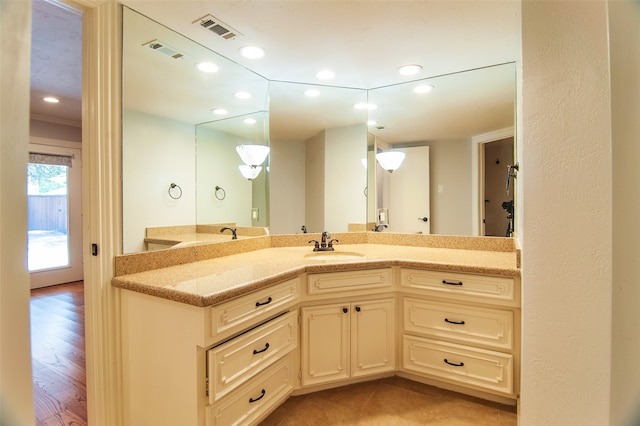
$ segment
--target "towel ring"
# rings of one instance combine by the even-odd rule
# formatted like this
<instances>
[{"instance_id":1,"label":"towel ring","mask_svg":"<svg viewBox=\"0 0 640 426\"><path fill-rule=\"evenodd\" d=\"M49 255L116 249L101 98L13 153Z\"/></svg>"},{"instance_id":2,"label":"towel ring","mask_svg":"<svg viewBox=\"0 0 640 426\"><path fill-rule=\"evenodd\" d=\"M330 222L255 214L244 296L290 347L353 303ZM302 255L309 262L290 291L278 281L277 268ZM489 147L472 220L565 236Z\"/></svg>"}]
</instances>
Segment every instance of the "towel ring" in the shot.
<instances>
[{"instance_id":1,"label":"towel ring","mask_svg":"<svg viewBox=\"0 0 640 426\"><path fill-rule=\"evenodd\" d=\"M177 199L181 198L182 194L182 190L180 186L174 183L171 183L169 188L168 191L169 196L173 199ZM176 189L177 187L177 193L175 196L174 193L171 191L175 189Z\"/></svg>"},{"instance_id":2,"label":"towel ring","mask_svg":"<svg viewBox=\"0 0 640 426\"><path fill-rule=\"evenodd\" d=\"M222 187L218 186L215 187L215 193L214 191L215 197L219 200L224 200L226 196L226 192L225 191Z\"/></svg>"}]
</instances>

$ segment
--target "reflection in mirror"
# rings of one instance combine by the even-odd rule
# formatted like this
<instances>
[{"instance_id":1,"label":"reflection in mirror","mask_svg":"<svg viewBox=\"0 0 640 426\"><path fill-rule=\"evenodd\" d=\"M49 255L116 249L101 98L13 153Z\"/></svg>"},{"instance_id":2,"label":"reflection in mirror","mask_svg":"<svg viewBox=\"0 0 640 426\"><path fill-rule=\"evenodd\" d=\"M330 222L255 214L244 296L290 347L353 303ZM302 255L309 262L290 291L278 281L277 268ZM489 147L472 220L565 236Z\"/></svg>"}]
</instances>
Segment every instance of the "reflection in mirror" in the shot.
<instances>
[{"instance_id":1,"label":"reflection in mirror","mask_svg":"<svg viewBox=\"0 0 640 426\"><path fill-rule=\"evenodd\" d=\"M202 185L205 197L210 201L217 181L199 182L196 173L214 167L208 166L196 167L196 150L206 150L204 146L195 148L196 128L209 126L209 131L237 135L231 128L237 116L244 118L254 115L261 120L255 125L256 133L247 139L242 133L237 136L240 141L267 141L267 80L241 66L128 8L123 6L123 252L128 253L146 250L145 229L155 227L193 227L198 223L197 216L201 211L204 220L217 219L215 207L206 205L198 206L195 200L199 198L197 184ZM241 192L259 200L260 219L268 221L268 193L250 190ZM250 222L252 211L251 198L243 201L242 215L236 218L224 216L230 223ZM182 195L176 198L169 196L168 189L173 182L182 188ZM196 66L204 62L214 64L216 72L203 72ZM234 152L234 174L238 175L239 156ZM227 197L239 197L232 184L227 191ZM248 182L240 177L239 184L254 187L258 182ZM215 115L212 111L223 109L228 113L223 116ZM263 173L262 189L269 183ZM237 96L237 92L247 92L250 96ZM213 121L218 124L198 126ZM200 165L208 164L205 158Z\"/></svg>"},{"instance_id":2,"label":"reflection in mirror","mask_svg":"<svg viewBox=\"0 0 640 426\"><path fill-rule=\"evenodd\" d=\"M509 226L508 211L501 206L513 200L513 190L508 197L505 191L506 166L514 163L515 65L510 63L370 90L369 101L379 107L370 112L370 119L377 123L369 127L371 152L394 150L406 152L407 156L400 168L392 173L386 172L376 163L376 191L369 192L376 198L370 201L368 219L387 226L377 228L382 231L459 235L507 236ZM370 164L374 164L370 153Z\"/></svg>"},{"instance_id":3,"label":"reflection in mirror","mask_svg":"<svg viewBox=\"0 0 640 426\"><path fill-rule=\"evenodd\" d=\"M299 233L303 225L310 232L372 231L383 213L387 228L380 226L379 231L417 232L452 235L503 235L507 211L501 206L513 198L513 188L508 198L504 190L507 165L513 163L515 68L512 63L369 90L302 84L268 80L124 6L123 11L123 252L145 251L145 228L233 222L239 226L269 227L272 233ZM242 178L237 168L241 161L234 150L237 143L271 145L271 153L258 177L250 182ZM393 173L385 172L375 161L375 152L392 149L408 151L404 164ZM417 161L417 171L429 177L420 178L409 171L414 163L408 150L428 146L428 160ZM415 212L404 206L419 193L429 204ZM255 134L246 134L239 119L256 116ZM215 73L200 72L195 64L205 61L214 63L218 69ZM416 94L409 90L419 83L434 86L430 92ZM170 183L179 185L183 193L177 200L168 195ZM374 111L353 109L354 105L369 102L379 105ZM398 187L415 186L406 193L390 190L393 180ZM320 96L308 97L303 94L309 89L316 89ZM242 90L253 94L249 99L234 96ZM213 115L213 109L227 109L227 116ZM214 150L215 144L227 144L223 151ZM367 158L368 168L361 166L362 158ZM378 122L366 127L367 118Z\"/></svg>"},{"instance_id":4,"label":"reflection in mirror","mask_svg":"<svg viewBox=\"0 0 640 426\"><path fill-rule=\"evenodd\" d=\"M269 86L270 104L271 173L270 208L272 233L301 233L303 225L308 232L346 232L350 230L365 231L367 174L361 160L367 157L367 110L353 107L367 102L366 90L325 86L312 86L296 83L271 81ZM310 88L316 96L308 96Z\"/></svg>"},{"instance_id":5,"label":"reflection in mirror","mask_svg":"<svg viewBox=\"0 0 640 426\"><path fill-rule=\"evenodd\" d=\"M197 224L221 224L226 223L246 227L269 227L268 197L269 167L268 161L254 169L260 173L251 180L245 179L238 167L243 164L236 150L237 145L254 145L269 146L268 133L269 114L265 111L201 124L196 127L197 207Z\"/></svg>"}]
</instances>

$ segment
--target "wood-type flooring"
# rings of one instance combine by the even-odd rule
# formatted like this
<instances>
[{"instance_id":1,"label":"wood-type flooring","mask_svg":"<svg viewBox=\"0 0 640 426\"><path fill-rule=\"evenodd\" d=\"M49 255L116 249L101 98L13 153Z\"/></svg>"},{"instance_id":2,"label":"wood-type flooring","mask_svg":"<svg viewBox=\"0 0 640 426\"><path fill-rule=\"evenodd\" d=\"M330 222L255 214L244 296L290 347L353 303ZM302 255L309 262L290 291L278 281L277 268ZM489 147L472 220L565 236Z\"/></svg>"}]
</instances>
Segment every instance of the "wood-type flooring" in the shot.
<instances>
[{"instance_id":1,"label":"wood-type flooring","mask_svg":"<svg viewBox=\"0 0 640 426\"><path fill-rule=\"evenodd\" d=\"M31 342L35 415L37 425L48 426L58 425L75 426L87 426L86 379L84 322L84 283L80 281L45 288L32 290L30 303L31 313Z\"/></svg>"}]
</instances>

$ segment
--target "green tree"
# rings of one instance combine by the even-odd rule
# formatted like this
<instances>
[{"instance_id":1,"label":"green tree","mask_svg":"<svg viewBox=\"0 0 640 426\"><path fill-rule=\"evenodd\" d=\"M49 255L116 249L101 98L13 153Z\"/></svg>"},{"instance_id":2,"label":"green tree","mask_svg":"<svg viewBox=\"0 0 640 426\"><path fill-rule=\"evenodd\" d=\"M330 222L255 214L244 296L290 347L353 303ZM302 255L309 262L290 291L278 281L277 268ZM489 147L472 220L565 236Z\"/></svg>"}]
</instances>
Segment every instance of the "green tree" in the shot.
<instances>
[{"instance_id":1,"label":"green tree","mask_svg":"<svg viewBox=\"0 0 640 426\"><path fill-rule=\"evenodd\" d=\"M67 170L67 166L41 164L29 163L27 170L27 177L29 183L39 188L39 193L46 193L56 189L62 188L66 185L58 179L53 179L62 175L66 175Z\"/></svg>"}]
</instances>

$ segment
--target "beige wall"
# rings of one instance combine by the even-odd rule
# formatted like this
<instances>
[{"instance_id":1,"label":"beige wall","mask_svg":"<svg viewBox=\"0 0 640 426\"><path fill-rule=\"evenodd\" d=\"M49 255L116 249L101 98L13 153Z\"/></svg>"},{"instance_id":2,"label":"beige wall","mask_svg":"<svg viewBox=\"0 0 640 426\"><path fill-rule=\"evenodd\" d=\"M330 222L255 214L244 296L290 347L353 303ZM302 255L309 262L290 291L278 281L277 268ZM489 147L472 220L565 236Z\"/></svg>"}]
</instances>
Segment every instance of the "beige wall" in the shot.
<instances>
[{"instance_id":1,"label":"beige wall","mask_svg":"<svg viewBox=\"0 0 640 426\"><path fill-rule=\"evenodd\" d=\"M82 131L81 126L75 126L39 120L35 119L30 119L30 136L35 137L76 142L82 142Z\"/></svg>"},{"instance_id":2,"label":"beige wall","mask_svg":"<svg viewBox=\"0 0 640 426\"><path fill-rule=\"evenodd\" d=\"M640 424L640 368L637 363L640 358L640 286L638 282L640 275L640 198L637 193L640 180L640 128L638 121L640 112L640 2L618 1L609 3L611 59L612 101L613 177L613 281L612 333L613 341L612 349L611 425Z\"/></svg>"},{"instance_id":3,"label":"beige wall","mask_svg":"<svg viewBox=\"0 0 640 426\"><path fill-rule=\"evenodd\" d=\"M194 140L195 126L191 124L126 109L123 113L123 188L123 253L144 251L145 228L158 226L191 225L196 224L196 188L195 145ZM182 196L177 201L169 197L168 191L170 183L175 183L182 188Z\"/></svg>"},{"instance_id":4,"label":"beige wall","mask_svg":"<svg viewBox=\"0 0 640 426\"><path fill-rule=\"evenodd\" d=\"M31 2L4 0L0 3L0 83L0 425L33 425L35 421L32 395L29 317L29 277L26 268L27 203L25 187L29 125L29 94L31 18Z\"/></svg>"},{"instance_id":5,"label":"beige wall","mask_svg":"<svg viewBox=\"0 0 640 426\"><path fill-rule=\"evenodd\" d=\"M270 229L272 234L293 233L299 233L305 221L305 143L297 141L290 142L276 141L271 141L270 168Z\"/></svg>"},{"instance_id":6,"label":"beige wall","mask_svg":"<svg viewBox=\"0 0 640 426\"><path fill-rule=\"evenodd\" d=\"M520 425L609 425L611 350L612 236L610 114L606 1L524 1L522 11L523 127L519 142L523 144L521 168L526 176L523 181L523 261L522 329L523 335L522 378Z\"/></svg>"}]
</instances>

